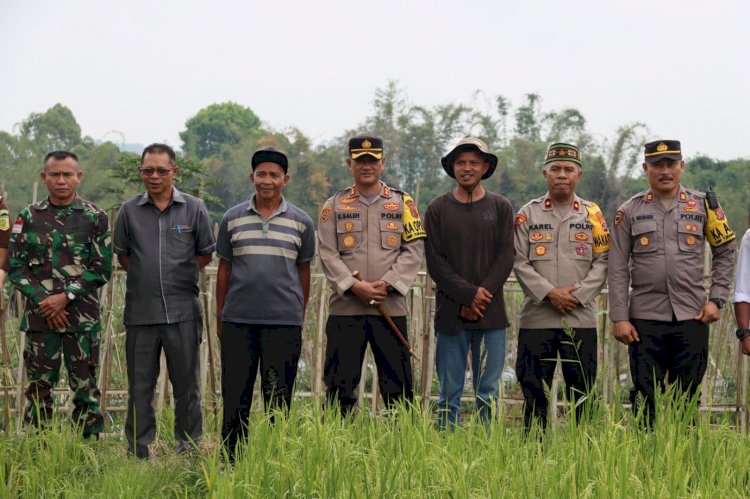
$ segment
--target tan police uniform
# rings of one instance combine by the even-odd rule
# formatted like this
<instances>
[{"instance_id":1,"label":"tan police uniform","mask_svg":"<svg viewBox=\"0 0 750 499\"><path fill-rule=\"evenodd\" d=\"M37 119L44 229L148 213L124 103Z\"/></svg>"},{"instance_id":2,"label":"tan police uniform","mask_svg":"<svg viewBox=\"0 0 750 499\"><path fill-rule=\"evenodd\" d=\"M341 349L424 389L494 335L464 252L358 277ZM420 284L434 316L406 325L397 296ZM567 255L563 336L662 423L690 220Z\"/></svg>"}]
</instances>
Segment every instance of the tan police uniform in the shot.
<instances>
[{"instance_id":1,"label":"tan police uniform","mask_svg":"<svg viewBox=\"0 0 750 499\"><path fill-rule=\"evenodd\" d=\"M596 299L606 278L609 237L608 229L600 208L594 203L575 196L570 211L561 219L555 214L552 201L547 194L526 204L516 217L514 272L525 293L523 305L519 320L521 328L534 329L561 328L563 319L572 327L596 328ZM581 286L572 293L581 304L563 317L545 297L552 289L577 285Z\"/></svg>"},{"instance_id":2,"label":"tan police uniform","mask_svg":"<svg viewBox=\"0 0 750 499\"><path fill-rule=\"evenodd\" d=\"M377 309L364 303L347 290L356 282L351 272L358 271L365 281L383 280L394 288L384 303L386 311L395 316L406 315L405 295L416 280L416 275L422 261L425 232L414 201L409 195L381 183L380 195L372 204L368 204L354 186L339 191L325 203L321 213L318 229L320 257L324 272L333 289L329 303L330 315L379 315Z\"/></svg>"},{"instance_id":3,"label":"tan police uniform","mask_svg":"<svg viewBox=\"0 0 750 499\"><path fill-rule=\"evenodd\" d=\"M343 414L351 413L358 400L357 393L366 346L370 344L377 368L380 392L387 407L391 407L399 400L409 401L413 398L412 373L408 352L376 308L360 300L349 290L355 282L352 272L358 271L364 280L369 282L384 280L389 286L389 293L383 305L403 335L408 338L405 295L414 282L423 257L423 239L426 235L415 203L409 195L381 183L380 191L373 201L369 201L353 186L338 192L326 202L321 212L318 227L319 253L323 271L333 288L329 302L329 316L326 326L327 343L324 375L329 403L336 402Z\"/></svg>"},{"instance_id":4,"label":"tan police uniform","mask_svg":"<svg viewBox=\"0 0 750 499\"><path fill-rule=\"evenodd\" d=\"M650 189L637 194L621 206L615 215L612 232L612 245L609 258L609 314L612 321L624 321L632 318L662 321L686 321L696 316L706 302L707 296L703 284L703 257L704 241L708 242L712 252L711 287L708 296L727 300L733 269L734 244L727 244L735 238L722 209L711 210L707 207L705 194L681 187L669 210L665 208Z\"/></svg>"},{"instance_id":5,"label":"tan police uniform","mask_svg":"<svg viewBox=\"0 0 750 499\"><path fill-rule=\"evenodd\" d=\"M609 312L612 322L630 320L640 339L629 345L630 370L634 385L629 398L636 412L639 399L646 403L646 418L642 423L652 425L656 408L656 387L662 388L665 376L670 384L674 383L690 397L696 396L707 367L709 325L695 320L708 298L726 300L733 267L734 235L721 208L710 209L705 194L681 187L668 209L650 189L637 194L620 207L614 217L608 270ZM706 293L703 280L703 261L704 241L709 244L712 256L710 293Z\"/></svg>"}]
</instances>

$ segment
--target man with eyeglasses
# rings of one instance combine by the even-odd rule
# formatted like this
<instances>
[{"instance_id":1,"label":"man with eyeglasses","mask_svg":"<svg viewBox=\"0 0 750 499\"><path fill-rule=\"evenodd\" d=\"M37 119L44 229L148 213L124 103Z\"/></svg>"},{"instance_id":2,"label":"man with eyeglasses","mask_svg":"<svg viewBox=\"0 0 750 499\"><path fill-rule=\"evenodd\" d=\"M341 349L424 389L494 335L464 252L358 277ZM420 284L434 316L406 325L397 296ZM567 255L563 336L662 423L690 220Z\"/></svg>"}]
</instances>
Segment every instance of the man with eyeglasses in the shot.
<instances>
[{"instance_id":1,"label":"man with eyeglasses","mask_svg":"<svg viewBox=\"0 0 750 499\"><path fill-rule=\"evenodd\" d=\"M159 372L161 351L164 350L175 400L175 437L178 442L178 454L190 451L202 434L202 421L199 376L199 347L202 335L202 316L198 286L199 270L211 262L215 241L207 210L202 200L179 191L173 185L178 169L174 152L168 145L155 143L144 148L139 169L146 192L132 198L122 205L116 220L114 249L120 263L127 270L127 285L124 321L127 330L126 355L129 386L129 395L125 432L130 452L143 460L149 457L148 445L154 440L156 427L152 399Z\"/></svg>"}]
</instances>

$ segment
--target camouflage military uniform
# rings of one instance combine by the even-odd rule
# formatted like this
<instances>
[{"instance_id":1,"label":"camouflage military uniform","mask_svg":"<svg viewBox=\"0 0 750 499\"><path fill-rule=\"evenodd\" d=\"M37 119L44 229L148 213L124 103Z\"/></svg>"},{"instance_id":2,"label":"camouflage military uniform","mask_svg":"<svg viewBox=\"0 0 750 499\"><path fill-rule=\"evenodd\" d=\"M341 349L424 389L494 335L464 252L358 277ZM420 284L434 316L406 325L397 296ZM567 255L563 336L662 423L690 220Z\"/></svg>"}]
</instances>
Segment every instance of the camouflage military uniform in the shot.
<instances>
[{"instance_id":1,"label":"camouflage military uniform","mask_svg":"<svg viewBox=\"0 0 750 499\"><path fill-rule=\"evenodd\" d=\"M100 392L96 385L96 371L99 359L100 307L97 289L107 282L111 274L111 241L106 214L92 203L76 197L72 204L64 207L53 206L46 200L26 208L13 226L10 249L10 279L26 298L24 315L21 322L21 329L28 332L24 355L29 384L26 394L29 403L26 409L25 422L37 424L50 416L52 411L52 391L59 379L60 364L63 356L68 374L70 387L74 394L73 421L82 423L85 434L96 434L102 430L103 418L99 408ZM66 305L70 326L62 330L52 330L38 310L39 303L48 297L59 293L72 293L76 297Z\"/></svg>"}]
</instances>

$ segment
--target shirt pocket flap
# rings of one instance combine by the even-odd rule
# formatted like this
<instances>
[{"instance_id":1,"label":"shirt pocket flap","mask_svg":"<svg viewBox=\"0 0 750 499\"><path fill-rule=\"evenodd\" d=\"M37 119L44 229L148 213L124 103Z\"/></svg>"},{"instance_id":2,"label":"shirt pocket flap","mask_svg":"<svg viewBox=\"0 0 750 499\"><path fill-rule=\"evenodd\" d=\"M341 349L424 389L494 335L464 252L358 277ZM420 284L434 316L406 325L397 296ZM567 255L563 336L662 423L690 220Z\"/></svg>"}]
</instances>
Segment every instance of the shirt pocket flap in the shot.
<instances>
[{"instance_id":1,"label":"shirt pocket flap","mask_svg":"<svg viewBox=\"0 0 750 499\"><path fill-rule=\"evenodd\" d=\"M656 232L656 221L642 221L636 222L631 225L631 234L635 236L652 232Z\"/></svg>"},{"instance_id":2,"label":"shirt pocket flap","mask_svg":"<svg viewBox=\"0 0 750 499\"><path fill-rule=\"evenodd\" d=\"M381 232L395 232L402 233L402 221L386 220L380 220L380 228Z\"/></svg>"},{"instance_id":3,"label":"shirt pocket flap","mask_svg":"<svg viewBox=\"0 0 750 499\"><path fill-rule=\"evenodd\" d=\"M337 221L336 229L338 234L350 233L351 232L362 232L362 220L343 220L341 221Z\"/></svg>"}]
</instances>

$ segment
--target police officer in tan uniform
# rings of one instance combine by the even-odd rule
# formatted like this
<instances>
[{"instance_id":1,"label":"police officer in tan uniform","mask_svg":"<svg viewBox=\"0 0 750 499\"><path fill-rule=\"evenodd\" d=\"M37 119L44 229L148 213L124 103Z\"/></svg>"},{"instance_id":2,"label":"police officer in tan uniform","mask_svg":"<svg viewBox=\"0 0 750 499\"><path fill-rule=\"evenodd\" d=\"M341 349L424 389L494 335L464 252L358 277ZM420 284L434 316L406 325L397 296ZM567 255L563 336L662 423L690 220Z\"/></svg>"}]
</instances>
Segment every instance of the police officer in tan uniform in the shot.
<instances>
[{"instance_id":1,"label":"police officer in tan uniform","mask_svg":"<svg viewBox=\"0 0 750 499\"><path fill-rule=\"evenodd\" d=\"M548 403L545 387L549 387L553 378L558 352L562 360L562 370L572 401L588 395L593 386L597 369L597 297L605 281L610 237L602 212L595 203L582 199L575 194L576 185L583 175L580 151L574 144L556 143L549 146L543 172L548 188L546 195L526 203L515 218L515 274L525 293L521 314L516 372L525 397L524 425L528 431L536 418L542 427L546 427ZM576 413L581 416L585 404L578 404Z\"/></svg>"},{"instance_id":2,"label":"police officer in tan uniform","mask_svg":"<svg viewBox=\"0 0 750 499\"><path fill-rule=\"evenodd\" d=\"M656 388L663 388L663 379L668 372L668 383L678 383L678 388L692 395L697 393L707 365L709 324L718 320L729 293L728 287L732 276L735 236L713 192L703 193L687 189L679 183L684 169L680 142L675 140L658 140L646 144L643 169L647 176L650 188L635 195L620 207L614 218L608 270L609 310L616 339L629 346L630 367L634 385L631 397L635 410L637 394L645 398L646 424L653 423ZM703 254L705 241L712 252L711 287L707 294L703 284Z\"/></svg>"},{"instance_id":3,"label":"police officer in tan uniform","mask_svg":"<svg viewBox=\"0 0 750 499\"><path fill-rule=\"evenodd\" d=\"M412 400L412 375L408 352L376 308L382 305L403 334L407 334L405 296L414 282L422 260L424 231L415 202L408 194L385 185L380 179L385 163L382 138L369 135L360 135L349 139L349 157L346 163L354 179L354 185L339 191L323 205L318 226L319 254L323 270L333 289L329 301L329 316L326 327L327 343L324 377L328 390L329 403L337 400L343 414L349 414L357 402L356 390L360 381L362 364L367 344L371 346L377 367L380 390L388 408L399 399ZM352 276L357 270L363 281Z\"/></svg>"}]
</instances>

